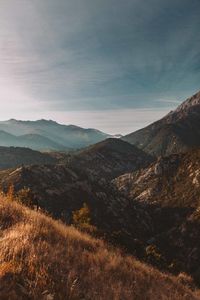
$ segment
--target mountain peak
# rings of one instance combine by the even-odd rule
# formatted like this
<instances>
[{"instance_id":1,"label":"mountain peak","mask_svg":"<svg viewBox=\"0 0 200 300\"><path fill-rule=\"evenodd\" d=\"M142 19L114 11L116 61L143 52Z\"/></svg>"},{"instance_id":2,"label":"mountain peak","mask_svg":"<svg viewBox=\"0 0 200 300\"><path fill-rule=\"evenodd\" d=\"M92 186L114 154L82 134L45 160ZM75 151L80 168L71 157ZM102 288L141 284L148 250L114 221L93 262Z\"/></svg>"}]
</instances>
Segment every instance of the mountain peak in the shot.
<instances>
[{"instance_id":1,"label":"mountain peak","mask_svg":"<svg viewBox=\"0 0 200 300\"><path fill-rule=\"evenodd\" d=\"M191 97L187 99L181 104L178 107L175 111L176 112L182 111L186 111L192 107L199 105L200 105L200 91Z\"/></svg>"},{"instance_id":2,"label":"mountain peak","mask_svg":"<svg viewBox=\"0 0 200 300\"><path fill-rule=\"evenodd\" d=\"M16 123L20 121L13 118L10 119L6 122L11 123Z\"/></svg>"},{"instance_id":3,"label":"mountain peak","mask_svg":"<svg viewBox=\"0 0 200 300\"><path fill-rule=\"evenodd\" d=\"M45 119L40 119L35 122L42 123L46 123L51 124L49 123L55 124L59 124L55 121L50 119L49 120Z\"/></svg>"},{"instance_id":4,"label":"mountain peak","mask_svg":"<svg viewBox=\"0 0 200 300\"><path fill-rule=\"evenodd\" d=\"M146 152L157 156L162 155L167 155L179 152L183 152L192 148L200 146L200 92L199 92L187 99L173 111L168 114L160 120L153 123L144 128L123 137L123 141L124 140L140 148Z\"/></svg>"}]
</instances>

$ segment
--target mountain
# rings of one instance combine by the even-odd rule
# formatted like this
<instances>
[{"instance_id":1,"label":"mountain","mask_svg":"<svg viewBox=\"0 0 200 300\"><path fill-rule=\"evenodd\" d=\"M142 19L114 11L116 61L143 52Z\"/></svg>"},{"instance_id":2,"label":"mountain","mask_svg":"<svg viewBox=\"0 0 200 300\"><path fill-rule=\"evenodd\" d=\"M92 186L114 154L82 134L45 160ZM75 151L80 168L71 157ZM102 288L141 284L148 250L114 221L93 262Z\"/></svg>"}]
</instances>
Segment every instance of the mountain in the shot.
<instances>
[{"instance_id":1,"label":"mountain","mask_svg":"<svg viewBox=\"0 0 200 300\"><path fill-rule=\"evenodd\" d=\"M30 189L32 194L32 203L47 211L56 218L60 218L69 223L71 222L72 212L82 207L85 201L91 208L93 221L103 232L108 233L110 237L113 232L120 232L120 230L125 230L124 241L131 240L130 244L133 246L136 235L142 239L142 237L150 234L151 228L151 223L147 212L143 213L143 209L137 209L137 207L128 208L130 205L128 201L112 188L109 181L125 172L137 170L142 166L147 166L152 160L152 158L136 148L136 147L118 139L107 139L74 154L66 155L54 153L48 155L59 163L42 165L25 165L17 168L0 172L0 184L4 191L8 191L9 187L14 185L16 194L25 188ZM137 219L142 219L143 221L138 223Z\"/></svg>"},{"instance_id":2,"label":"mountain","mask_svg":"<svg viewBox=\"0 0 200 300\"><path fill-rule=\"evenodd\" d=\"M113 182L119 190L126 194L129 198L144 202L158 204L162 206L179 207L200 207L200 148L197 149L191 150L185 153L173 154L167 157L160 157L156 161L146 168L137 171L132 173L125 174L115 179Z\"/></svg>"},{"instance_id":3,"label":"mountain","mask_svg":"<svg viewBox=\"0 0 200 300\"><path fill-rule=\"evenodd\" d=\"M23 147L30 148L34 150L40 150L44 151L51 150L67 150L65 147L45 137L38 134L27 134L19 136L17 136L13 135L2 130L0 132L0 144L1 146L10 147Z\"/></svg>"},{"instance_id":4,"label":"mountain","mask_svg":"<svg viewBox=\"0 0 200 300\"><path fill-rule=\"evenodd\" d=\"M181 270L190 274L200 285L200 270L199 266L200 260L200 245L199 241L200 229L200 214L199 210L200 204L200 148L189 151L185 153L173 154L168 157L161 157L155 162L146 168L132 173L125 174L115 179L113 183L117 190L132 202L143 204L151 219L153 235L147 242L162 258L162 262L157 260L158 265L167 264L174 273Z\"/></svg>"},{"instance_id":5,"label":"mountain","mask_svg":"<svg viewBox=\"0 0 200 300\"><path fill-rule=\"evenodd\" d=\"M71 125L62 125L50 120L26 121L21 121L13 119L8 120L0 122L0 145L5 146L14 146L29 147L36 150L62 150L74 148L81 148L98 142L106 139L109 135L100 131L93 129L84 129L80 127Z\"/></svg>"},{"instance_id":6,"label":"mountain","mask_svg":"<svg viewBox=\"0 0 200 300\"><path fill-rule=\"evenodd\" d=\"M197 146L200 146L200 91L196 94L188 99L179 106L176 110L169 113L165 117L158 121L144 128L123 137L123 140L135 145L144 151L151 154L159 156L160 155L168 155L174 153L182 152Z\"/></svg>"},{"instance_id":7,"label":"mountain","mask_svg":"<svg viewBox=\"0 0 200 300\"><path fill-rule=\"evenodd\" d=\"M26 148L12 147L1 147L0 145L0 169L4 169L13 168L19 167L23 165L28 165L39 164L37 165L44 164L55 164L58 160L54 157L46 153L43 153Z\"/></svg>"},{"instance_id":8,"label":"mountain","mask_svg":"<svg viewBox=\"0 0 200 300\"><path fill-rule=\"evenodd\" d=\"M119 139L113 138L109 138L105 140L80 151L73 156L69 164L74 168L81 170L82 169L89 174L91 178L100 178L111 179L127 172L130 172L136 170L149 164L153 159L150 155L144 153L143 151L128 143Z\"/></svg>"},{"instance_id":9,"label":"mountain","mask_svg":"<svg viewBox=\"0 0 200 300\"><path fill-rule=\"evenodd\" d=\"M28 209L18 203L6 200L1 197L0 202L1 241L0 254L1 259L0 270L0 297L2 300L7 299L22 299L20 300L33 299L73 299L97 299L101 300L116 299L124 299L122 300L136 299L140 300L145 299L151 300L158 299L172 299L176 300L183 299L198 300L198 291L192 291L189 287L189 282L184 274L176 277L162 273L155 269L138 261L134 258L123 254L118 249L113 249L101 240L93 238L86 234L76 230L73 226L68 227L39 212Z\"/></svg>"},{"instance_id":10,"label":"mountain","mask_svg":"<svg viewBox=\"0 0 200 300\"><path fill-rule=\"evenodd\" d=\"M73 157L53 154L52 156L62 161L66 157L66 163L22 166L15 169L0 171L0 184L3 191L7 193L12 185L17 198L29 191L27 198L23 199L23 203L32 207L38 207L47 212L53 217L63 220L66 224L71 224L73 219L73 212L81 209L86 202L90 210L90 223L97 228L100 236L115 245L119 246L127 252L146 262L155 266L161 270L177 275L181 272L187 272L200 287L200 246L199 242L200 228L199 199L199 162L200 154L198 149L190 152L162 158L141 169L132 166L135 171L113 179L110 168L105 173L104 169L108 164L104 157L105 153L110 152L111 165L115 166L116 149L118 149L117 156L120 162L127 162L122 160L133 152L134 147L123 141L110 139L86 149ZM94 158L86 163L85 156L89 150L89 157ZM82 165L79 155L85 155ZM116 169L115 176L122 169L120 164L120 169ZM150 194L153 190L151 198L144 197ZM119 156L120 148L123 155Z\"/></svg>"},{"instance_id":11,"label":"mountain","mask_svg":"<svg viewBox=\"0 0 200 300\"><path fill-rule=\"evenodd\" d=\"M4 171L0 171L0 185L4 192L8 191L10 186L14 186L16 195L23 189L30 189L31 193L31 203L42 208L54 217L62 220L69 224L71 223L73 211L80 209L86 202L91 210L91 216L93 224L111 237L112 233L117 232L125 232L124 239L125 243L129 241L132 249L136 237L141 239L152 234L151 229L151 220L147 212L131 203L110 185L108 181L103 178L91 178L87 173L87 171L69 168L67 165L57 164L51 164L47 165L37 165L25 166L18 168Z\"/></svg>"}]
</instances>

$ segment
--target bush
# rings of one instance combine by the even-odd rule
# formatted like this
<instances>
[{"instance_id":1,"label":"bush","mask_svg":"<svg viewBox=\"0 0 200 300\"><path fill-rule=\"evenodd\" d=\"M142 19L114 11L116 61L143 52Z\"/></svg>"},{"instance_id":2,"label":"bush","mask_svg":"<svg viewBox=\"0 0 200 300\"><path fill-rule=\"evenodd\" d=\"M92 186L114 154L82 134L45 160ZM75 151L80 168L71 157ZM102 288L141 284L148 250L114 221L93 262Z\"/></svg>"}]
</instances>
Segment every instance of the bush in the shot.
<instances>
[{"instance_id":1,"label":"bush","mask_svg":"<svg viewBox=\"0 0 200 300\"><path fill-rule=\"evenodd\" d=\"M8 188L6 195L7 199L10 201L14 201L15 199L15 193L14 186L12 183Z\"/></svg>"},{"instance_id":2,"label":"bush","mask_svg":"<svg viewBox=\"0 0 200 300\"><path fill-rule=\"evenodd\" d=\"M146 258L148 263L155 265L159 268L161 268L161 269L166 266L166 261L165 259L160 252L158 248L154 245L148 245L150 246L146 247Z\"/></svg>"},{"instance_id":3,"label":"bush","mask_svg":"<svg viewBox=\"0 0 200 300\"><path fill-rule=\"evenodd\" d=\"M24 188L18 191L17 196L17 200L21 203L29 207L32 207L33 205L33 196L31 191L30 188L28 188L24 187Z\"/></svg>"},{"instance_id":4,"label":"bush","mask_svg":"<svg viewBox=\"0 0 200 300\"><path fill-rule=\"evenodd\" d=\"M84 203L82 208L73 212L72 215L72 224L79 229L83 231L85 231L91 233L95 233L96 231L96 227L91 224L91 216L90 218L91 212L90 214L90 209L86 203Z\"/></svg>"}]
</instances>

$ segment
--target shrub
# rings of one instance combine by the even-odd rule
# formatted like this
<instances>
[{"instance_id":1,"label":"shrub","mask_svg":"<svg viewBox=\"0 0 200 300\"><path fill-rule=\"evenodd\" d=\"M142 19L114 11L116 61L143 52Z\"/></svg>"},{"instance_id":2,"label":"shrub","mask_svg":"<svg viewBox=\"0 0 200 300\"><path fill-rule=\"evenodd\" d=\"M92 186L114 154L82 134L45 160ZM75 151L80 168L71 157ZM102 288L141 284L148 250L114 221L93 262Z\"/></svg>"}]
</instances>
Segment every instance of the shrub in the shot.
<instances>
[{"instance_id":1,"label":"shrub","mask_svg":"<svg viewBox=\"0 0 200 300\"><path fill-rule=\"evenodd\" d=\"M73 212L72 215L72 224L79 229L83 231L85 231L91 233L95 233L96 231L96 227L91 224L91 219L90 215L91 215L89 206L85 203L84 203L82 208Z\"/></svg>"},{"instance_id":2,"label":"shrub","mask_svg":"<svg viewBox=\"0 0 200 300\"><path fill-rule=\"evenodd\" d=\"M164 268L162 267L166 266L166 262L165 259L160 252L158 248L154 245L148 245L150 246L146 247L146 254L147 262L151 264L153 264L160 268Z\"/></svg>"},{"instance_id":3,"label":"shrub","mask_svg":"<svg viewBox=\"0 0 200 300\"><path fill-rule=\"evenodd\" d=\"M14 186L12 183L8 188L6 195L7 199L10 201L14 201L15 199L15 193Z\"/></svg>"},{"instance_id":4,"label":"shrub","mask_svg":"<svg viewBox=\"0 0 200 300\"><path fill-rule=\"evenodd\" d=\"M31 191L30 188L28 188L24 187L24 188L18 191L17 196L17 200L21 203L29 207L32 207L33 205L33 196Z\"/></svg>"}]
</instances>

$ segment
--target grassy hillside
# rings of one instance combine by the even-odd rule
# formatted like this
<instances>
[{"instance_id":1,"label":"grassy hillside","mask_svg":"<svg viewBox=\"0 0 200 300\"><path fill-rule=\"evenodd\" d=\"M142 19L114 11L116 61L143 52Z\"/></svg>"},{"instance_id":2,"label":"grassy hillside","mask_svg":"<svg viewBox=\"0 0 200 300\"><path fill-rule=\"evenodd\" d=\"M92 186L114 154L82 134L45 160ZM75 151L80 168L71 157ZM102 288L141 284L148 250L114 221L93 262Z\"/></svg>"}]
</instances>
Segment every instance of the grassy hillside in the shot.
<instances>
[{"instance_id":1,"label":"grassy hillside","mask_svg":"<svg viewBox=\"0 0 200 300\"><path fill-rule=\"evenodd\" d=\"M171 276L165 275L156 270L145 265L128 256L124 256L117 250L110 249L105 245L103 241L94 239L87 235L79 232L71 227L67 227L38 212L26 208L15 202L10 202L2 197L0 200L0 220L1 228L0 233L1 237L0 242L0 299L52 299L89 299L93 300L128 299L199 299L199 297L179 282L180 279Z\"/></svg>"}]
</instances>

